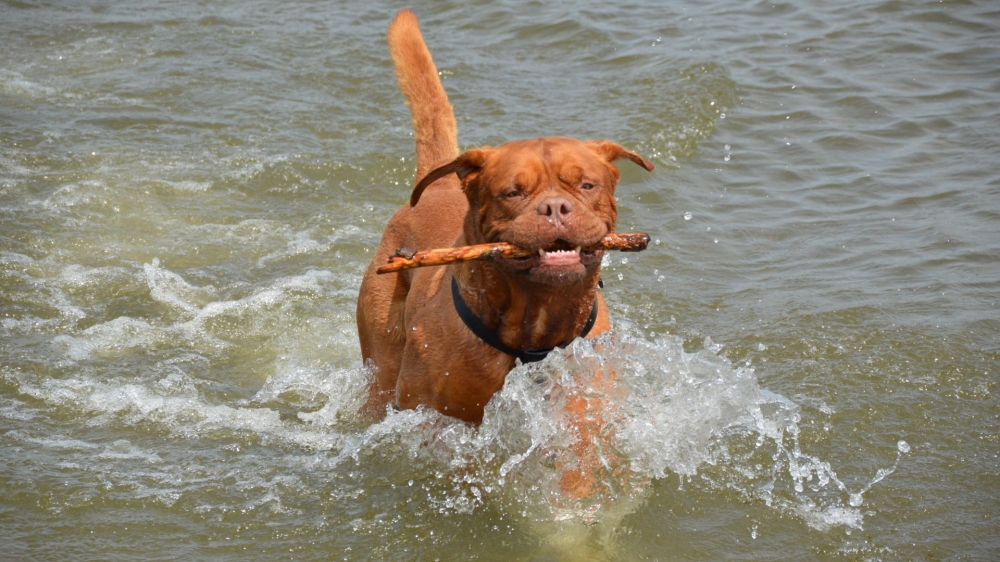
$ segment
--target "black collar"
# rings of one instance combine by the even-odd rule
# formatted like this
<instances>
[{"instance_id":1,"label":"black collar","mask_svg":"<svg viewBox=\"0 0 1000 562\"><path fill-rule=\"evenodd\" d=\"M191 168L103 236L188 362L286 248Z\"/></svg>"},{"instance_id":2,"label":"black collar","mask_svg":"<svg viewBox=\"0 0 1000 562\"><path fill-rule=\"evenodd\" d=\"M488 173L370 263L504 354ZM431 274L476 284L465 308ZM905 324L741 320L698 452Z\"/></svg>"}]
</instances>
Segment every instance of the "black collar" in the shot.
<instances>
[{"instance_id":1,"label":"black collar","mask_svg":"<svg viewBox=\"0 0 1000 562\"><path fill-rule=\"evenodd\" d=\"M461 297L457 281L452 277L451 286L454 305L458 314L468 328L485 343L502 352L517 358L523 363L537 362L545 358L554 348L538 349L515 349L504 344L496 333L486 328L479 317L474 314ZM579 337L585 337L592 328L596 320L598 311L596 296L590 315ZM557 346L564 347L570 343L572 339Z\"/></svg>"}]
</instances>

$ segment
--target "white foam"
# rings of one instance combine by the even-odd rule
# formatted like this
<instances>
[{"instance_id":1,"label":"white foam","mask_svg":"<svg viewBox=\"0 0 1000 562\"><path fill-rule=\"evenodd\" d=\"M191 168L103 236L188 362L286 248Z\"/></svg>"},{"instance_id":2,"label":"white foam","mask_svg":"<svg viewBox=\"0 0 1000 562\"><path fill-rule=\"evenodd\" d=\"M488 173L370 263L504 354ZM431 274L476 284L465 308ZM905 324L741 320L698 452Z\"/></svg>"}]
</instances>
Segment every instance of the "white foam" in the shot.
<instances>
[{"instance_id":1,"label":"white foam","mask_svg":"<svg viewBox=\"0 0 1000 562\"><path fill-rule=\"evenodd\" d=\"M21 74L15 71L0 68L0 91L36 100L49 98L57 91L53 88L42 85L28 80Z\"/></svg>"},{"instance_id":2,"label":"white foam","mask_svg":"<svg viewBox=\"0 0 1000 562\"><path fill-rule=\"evenodd\" d=\"M275 375L269 377L249 403L266 405L278 403L310 410L297 412L297 418L320 431L331 429L346 421L356 421L367 396L367 380L370 374L359 365L347 369L304 366L293 364L278 364Z\"/></svg>"},{"instance_id":3,"label":"white foam","mask_svg":"<svg viewBox=\"0 0 1000 562\"><path fill-rule=\"evenodd\" d=\"M125 317L119 317L110 321L94 325L81 332L79 336L61 335L52 338L53 344L62 348L69 359L76 361L84 360L95 354L119 354L135 350L161 345L170 341L168 334L163 329L150 325L147 321Z\"/></svg>"},{"instance_id":4,"label":"white foam","mask_svg":"<svg viewBox=\"0 0 1000 562\"><path fill-rule=\"evenodd\" d=\"M98 181L90 180L77 183L72 183L62 186L40 203L46 209L57 213L67 209L87 204L99 196L100 192L108 189L104 184Z\"/></svg>"},{"instance_id":5,"label":"white foam","mask_svg":"<svg viewBox=\"0 0 1000 562\"><path fill-rule=\"evenodd\" d=\"M437 476L427 493L429 505L442 513L469 513L491 500L533 521L598 521L619 516L642 497L652 480L680 475L685 485L730 490L824 531L837 526L861 529L863 494L896 468L882 469L861 489L845 486L828 461L801 450L798 439L801 412L793 401L760 388L752 368L732 366L709 340L701 351L687 352L680 338L664 337L652 341L614 333L594 342L579 340L541 362L517 367L487 406L483 423L477 428L426 409L390 411L382 421L367 426L358 412L366 397L366 380L372 374L359 364L340 368L310 360L307 352L281 356L272 374L251 399L223 404L202 394L199 380L184 370L192 364L188 359L132 380L106 380L99 373L84 369L72 377L40 379L8 372L3 378L24 394L57 408L79 411L93 426L155 424L189 440L212 434L244 434L315 451L329 451L329 457L304 460L319 469L331 469L345 462L378 464L381 470ZM190 284L153 261L144 270L148 282L159 291L157 300L173 307L183 318L161 327L144 320L122 317L55 340L72 360L164 345L197 348L216 337L207 330L206 318L250 313L250 324L301 295L312 297L331 281L332 274L321 270L281 279L242 298L198 303L213 292ZM560 478L578 461L573 450L579 435L566 407L571 400L601 401L600 430L587 446L601 461L594 474L603 491L583 500L564 497ZM127 447L99 453L108 462L132 459L152 463L157 459ZM166 485L148 492L163 502L176 501L176 489ZM280 497L256 497L271 509L280 509Z\"/></svg>"},{"instance_id":6,"label":"white foam","mask_svg":"<svg viewBox=\"0 0 1000 562\"><path fill-rule=\"evenodd\" d=\"M113 425L134 426L147 423L156 424L179 436L194 438L213 432L245 433L250 435L265 436L319 450L328 450L342 444L341 436L327 426L318 426L316 430L304 429L302 425L282 420L277 410L265 407L234 406L210 402L199 392L195 381L186 374L175 372L149 384L114 381L105 382L87 378L51 379L35 382L28 380L19 380L19 392L63 409L71 408L87 416L87 425L98 427ZM153 461L159 460L128 448L119 448L102 453L104 458L142 458ZM55 446L57 442L49 440L46 445ZM76 446L69 443L58 445L63 447Z\"/></svg>"},{"instance_id":7,"label":"white foam","mask_svg":"<svg viewBox=\"0 0 1000 562\"><path fill-rule=\"evenodd\" d=\"M241 336L250 336L264 332L268 335L275 335L263 320L298 298L320 296L324 285L333 282L333 275L330 271L311 270L299 275L276 279L271 286L259 289L247 296L233 300L211 300L219 297L213 286L193 286L180 275L163 268L157 259L143 266L144 275L153 299L169 307L177 316L176 321L163 323L124 316L94 325L73 335L63 334L52 339L53 344L63 349L69 360L80 361L95 355L110 356L145 348L188 346L204 350L225 348L232 344L225 339L225 334L215 334L209 324L211 319L230 316L240 328ZM64 314L80 318L86 316L82 310L67 304L62 307ZM68 278L77 279L77 274L67 272Z\"/></svg>"},{"instance_id":8,"label":"white foam","mask_svg":"<svg viewBox=\"0 0 1000 562\"><path fill-rule=\"evenodd\" d=\"M476 428L426 410L390 411L384 420L349 438L334 464L350 459L360 463L366 454L391 457L395 452L420 461L452 485L431 501L443 512L466 512L475 509L490 497L536 521L580 520L594 522L621 515L622 505L638 499L651 480L677 474L690 485L708 485L710 489L730 489L752 501L759 501L820 531L839 526L860 529L864 520L856 498L891 471L882 471L861 491L851 491L838 477L828 461L801 452L798 440L799 407L788 399L760 388L750 367L734 368L709 341L709 348L688 354L679 338L667 337L651 342L624 336L609 336L598 340L599 353L591 342L579 340L563 353L554 353L544 361L514 369L503 388L488 405L482 425ZM560 478L577 436L564 408L569 399L591 398L612 389L614 403L602 412L604 428L591 444L606 470L597 472L607 492L569 504L561 496Z\"/></svg>"},{"instance_id":9,"label":"white foam","mask_svg":"<svg viewBox=\"0 0 1000 562\"><path fill-rule=\"evenodd\" d=\"M71 451L81 452L82 451L91 451L100 449L99 445L68 437L59 436L36 437L25 435L13 436L23 443L29 443L52 449L57 449L64 452Z\"/></svg>"},{"instance_id":10,"label":"white foam","mask_svg":"<svg viewBox=\"0 0 1000 562\"><path fill-rule=\"evenodd\" d=\"M27 406L23 401L12 399L0 404L0 418L9 420L28 421L35 419L37 415L37 411ZM0 373L0 380L4 380L8 378L8 373L4 371Z\"/></svg>"},{"instance_id":11,"label":"white foam","mask_svg":"<svg viewBox=\"0 0 1000 562\"><path fill-rule=\"evenodd\" d=\"M181 180L177 181L159 180L164 184L178 191L190 193L198 193L207 192L212 187L213 183L212 181Z\"/></svg>"},{"instance_id":12,"label":"white foam","mask_svg":"<svg viewBox=\"0 0 1000 562\"><path fill-rule=\"evenodd\" d=\"M5 265L14 265L25 266L33 264L35 260L28 256L13 252L3 251L5 252L0 252L0 264Z\"/></svg>"},{"instance_id":13,"label":"white foam","mask_svg":"<svg viewBox=\"0 0 1000 562\"><path fill-rule=\"evenodd\" d=\"M158 259L154 258L152 262L143 266L144 271L152 298L179 310L192 315L197 315L199 309L196 303L200 302L204 305L217 295L213 286L196 287L188 283L179 275L161 267Z\"/></svg>"},{"instance_id":14,"label":"white foam","mask_svg":"<svg viewBox=\"0 0 1000 562\"><path fill-rule=\"evenodd\" d=\"M296 238L287 242L286 249L280 251L274 252L260 258L257 263L257 267L266 267L269 262L305 254L321 253L329 250L332 245L322 243L308 237L306 233L300 233Z\"/></svg>"}]
</instances>

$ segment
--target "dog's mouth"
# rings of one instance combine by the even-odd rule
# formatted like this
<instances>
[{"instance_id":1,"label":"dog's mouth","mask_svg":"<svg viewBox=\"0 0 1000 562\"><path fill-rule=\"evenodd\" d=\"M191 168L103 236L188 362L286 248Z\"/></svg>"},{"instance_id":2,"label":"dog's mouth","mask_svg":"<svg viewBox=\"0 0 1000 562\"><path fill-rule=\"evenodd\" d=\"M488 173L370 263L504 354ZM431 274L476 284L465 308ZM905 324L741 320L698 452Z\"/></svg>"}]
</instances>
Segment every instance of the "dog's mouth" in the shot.
<instances>
[{"instance_id":1,"label":"dog's mouth","mask_svg":"<svg viewBox=\"0 0 1000 562\"><path fill-rule=\"evenodd\" d=\"M522 270L535 268L556 269L572 269L581 266L585 268L600 261L603 250L588 250L578 245L573 247L569 243L560 240L548 248L541 248L533 255L521 258L511 258L503 260L507 265L515 269Z\"/></svg>"},{"instance_id":2,"label":"dog's mouth","mask_svg":"<svg viewBox=\"0 0 1000 562\"><path fill-rule=\"evenodd\" d=\"M582 249L578 247L572 250L553 250L551 251L539 250L540 265L553 266L573 265L582 262L581 257Z\"/></svg>"}]
</instances>

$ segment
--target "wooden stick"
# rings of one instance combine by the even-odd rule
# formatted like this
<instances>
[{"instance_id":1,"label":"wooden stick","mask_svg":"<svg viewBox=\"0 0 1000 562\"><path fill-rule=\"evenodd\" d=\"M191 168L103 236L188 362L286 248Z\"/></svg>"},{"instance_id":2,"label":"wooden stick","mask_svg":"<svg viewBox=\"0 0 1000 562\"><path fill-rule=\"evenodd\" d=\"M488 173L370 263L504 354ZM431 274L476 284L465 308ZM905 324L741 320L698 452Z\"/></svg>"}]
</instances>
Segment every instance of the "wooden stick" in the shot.
<instances>
[{"instance_id":1,"label":"wooden stick","mask_svg":"<svg viewBox=\"0 0 1000 562\"><path fill-rule=\"evenodd\" d=\"M424 251L419 251L403 248L397 249L396 253L389 258L389 263L380 267L375 271L379 274L394 272L404 269L419 267L444 265L458 261L487 260L528 257L536 253L504 242L492 244L484 244L452 248L443 248ZM650 239L645 233L610 233L597 244L587 250L601 249L635 252L645 250Z\"/></svg>"}]
</instances>

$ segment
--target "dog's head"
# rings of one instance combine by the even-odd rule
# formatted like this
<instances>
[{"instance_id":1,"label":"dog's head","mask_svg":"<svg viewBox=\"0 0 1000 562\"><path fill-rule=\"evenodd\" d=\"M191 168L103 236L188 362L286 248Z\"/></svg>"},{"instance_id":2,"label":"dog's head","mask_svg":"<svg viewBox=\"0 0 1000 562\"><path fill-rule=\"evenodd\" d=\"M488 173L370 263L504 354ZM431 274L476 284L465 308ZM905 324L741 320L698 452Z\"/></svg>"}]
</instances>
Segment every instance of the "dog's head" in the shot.
<instances>
[{"instance_id":1,"label":"dog's head","mask_svg":"<svg viewBox=\"0 0 1000 562\"><path fill-rule=\"evenodd\" d=\"M486 147L467 151L454 160L433 170L420 180L411 196L411 206L415 206L425 188L438 179L453 173L457 174L471 206L464 230L469 244L507 242L539 253L536 257L502 260L503 267L521 273L534 282L556 284L575 282L599 266L603 251L590 249L615 227L617 212L614 195L620 172L611 162L625 157L651 172L653 165L639 155L611 141L580 141L570 138L549 137L508 142L497 147Z\"/></svg>"}]
</instances>

